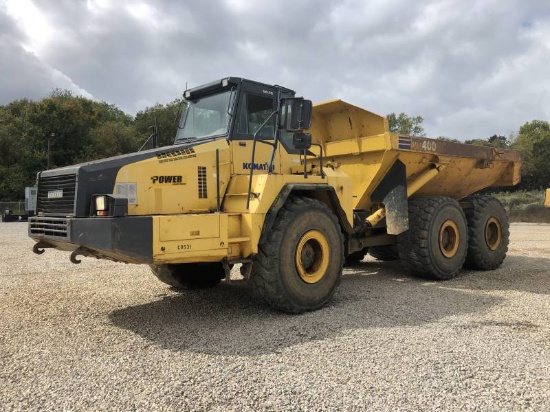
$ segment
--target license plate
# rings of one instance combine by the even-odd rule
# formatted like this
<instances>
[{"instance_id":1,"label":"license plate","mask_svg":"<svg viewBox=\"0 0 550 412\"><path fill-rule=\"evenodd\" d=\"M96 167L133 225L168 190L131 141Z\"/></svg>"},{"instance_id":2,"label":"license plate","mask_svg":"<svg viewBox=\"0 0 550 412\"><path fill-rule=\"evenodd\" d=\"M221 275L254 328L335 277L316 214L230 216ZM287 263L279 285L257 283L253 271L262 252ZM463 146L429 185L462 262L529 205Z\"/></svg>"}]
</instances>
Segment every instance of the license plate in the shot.
<instances>
[{"instance_id":1,"label":"license plate","mask_svg":"<svg viewBox=\"0 0 550 412\"><path fill-rule=\"evenodd\" d=\"M63 190L51 190L53 191L48 191L48 197L49 199L56 198L62 198L63 196Z\"/></svg>"}]
</instances>

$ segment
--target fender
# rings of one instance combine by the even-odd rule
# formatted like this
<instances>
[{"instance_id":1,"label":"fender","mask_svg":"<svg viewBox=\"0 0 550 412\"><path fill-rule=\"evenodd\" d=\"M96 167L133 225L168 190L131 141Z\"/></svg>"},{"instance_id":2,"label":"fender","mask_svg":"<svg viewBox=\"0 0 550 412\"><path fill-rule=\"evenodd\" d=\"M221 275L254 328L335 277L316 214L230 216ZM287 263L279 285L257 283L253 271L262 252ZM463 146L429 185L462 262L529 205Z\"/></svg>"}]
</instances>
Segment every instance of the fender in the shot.
<instances>
[{"instance_id":1,"label":"fender","mask_svg":"<svg viewBox=\"0 0 550 412\"><path fill-rule=\"evenodd\" d=\"M349 234L353 233L353 229L346 217L346 215L340 204L338 197L333 187L322 184L286 184L281 190L270 208L266 216L263 227L262 232L271 230L275 222L278 213L290 195L298 195L318 200L326 204L335 214L341 226L343 231Z\"/></svg>"}]
</instances>

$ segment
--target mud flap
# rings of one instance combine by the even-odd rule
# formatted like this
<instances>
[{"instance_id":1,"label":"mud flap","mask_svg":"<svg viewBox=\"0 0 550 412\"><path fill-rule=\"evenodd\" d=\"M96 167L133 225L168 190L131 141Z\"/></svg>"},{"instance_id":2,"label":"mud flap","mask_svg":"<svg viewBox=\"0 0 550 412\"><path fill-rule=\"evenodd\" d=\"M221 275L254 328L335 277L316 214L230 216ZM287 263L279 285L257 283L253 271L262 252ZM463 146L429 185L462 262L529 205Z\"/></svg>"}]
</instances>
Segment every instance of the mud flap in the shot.
<instances>
[{"instance_id":1,"label":"mud flap","mask_svg":"<svg viewBox=\"0 0 550 412\"><path fill-rule=\"evenodd\" d=\"M388 234L397 235L409 229L408 212L408 206L406 182L406 170L405 165L399 160L396 161L371 195L371 201L378 203L384 203L386 212L386 230Z\"/></svg>"}]
</instances>

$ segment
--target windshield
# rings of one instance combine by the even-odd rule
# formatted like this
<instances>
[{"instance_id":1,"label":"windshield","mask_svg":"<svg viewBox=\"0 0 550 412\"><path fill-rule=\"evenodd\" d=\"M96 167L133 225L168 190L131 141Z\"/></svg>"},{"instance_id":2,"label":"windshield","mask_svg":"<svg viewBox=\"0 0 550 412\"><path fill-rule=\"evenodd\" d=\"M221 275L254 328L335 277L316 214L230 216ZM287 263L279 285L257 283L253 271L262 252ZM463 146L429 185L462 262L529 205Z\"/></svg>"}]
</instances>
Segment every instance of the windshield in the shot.
<instances>
[{"instance_id":1,"label":"windshield","mask_svg":"<svg viewBox=\"0 0 550 412\"><path fill-rule=\"evenodd\" d=\"M187 102L179 127L175 142L186 139L193 138L195 139L227 134L230 119L230 115L232 91L228 90L218 94L208 96Z\"/></svg>"}]
</instances>

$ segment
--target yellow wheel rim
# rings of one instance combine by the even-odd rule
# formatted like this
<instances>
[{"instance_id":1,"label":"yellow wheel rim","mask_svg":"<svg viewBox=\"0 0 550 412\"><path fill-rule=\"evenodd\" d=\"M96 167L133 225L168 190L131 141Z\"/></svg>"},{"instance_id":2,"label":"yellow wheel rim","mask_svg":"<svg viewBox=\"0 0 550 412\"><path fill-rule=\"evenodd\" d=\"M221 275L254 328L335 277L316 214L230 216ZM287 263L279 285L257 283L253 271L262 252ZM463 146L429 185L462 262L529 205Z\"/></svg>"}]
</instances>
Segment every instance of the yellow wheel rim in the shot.
<instances>
[{"instance_id":1,"label":"yellow wheel rim","mask_svg":"<svg viewBox=\"0 0 550 412\"><path fill-rule=\"evenodd\" d=\"M303 235L300 240L296 249L295 261L298 274L303 281L310 284L316 283L322 279L326 273L329 265L329 247L328 242L324 234L316 230L310 230Z\"/></svg>"},{"instance_id":2,"label":"yellow wheel rim","mask_svg":"<svg viewBox=\"0 0 550 412\"><path fill-rule=\"evenodd\" d=\"M456 223L452 220L448 220L443 223L440 229L439 236L439 246L442 253L446 258L451 258L455 256L457 252L460 242L460 236L458 227Z\"/></svg>"},{"instance_id":3,"label":"yellow wheel rim","mask_svg":"<svg viewBox=\"0 0 550 412\"><path fill-rule=\"evenodd\" d=\"M502 229L500 221L496 217L491 217L487 222L485 229L485 240L487 245L489 249L493 251L499 248L501 244L502 240Z\"/></svg>"}]
</instances>

